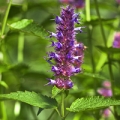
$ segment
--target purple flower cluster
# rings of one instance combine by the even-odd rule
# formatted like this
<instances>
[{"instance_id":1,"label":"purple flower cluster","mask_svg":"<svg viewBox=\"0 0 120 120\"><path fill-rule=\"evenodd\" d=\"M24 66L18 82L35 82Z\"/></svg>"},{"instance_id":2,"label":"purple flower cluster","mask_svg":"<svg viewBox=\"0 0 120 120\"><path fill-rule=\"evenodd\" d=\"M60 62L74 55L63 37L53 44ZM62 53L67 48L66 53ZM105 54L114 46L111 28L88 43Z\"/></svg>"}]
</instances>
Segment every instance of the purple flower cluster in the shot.
<instances>
[{"instance_id":1,"label":"purple flower cluster","mask_svg":"<svg viewBox=\"0 0 120 120\"><path fill-rule=\"evenodd\" d=\"M111 83L108 81L104 81L103 83L103 87L98 89L97 92L101 95L105 97L111 97L112 96Z\"/></svg>"},{"instance_id":2,"label":"purple flower cluster","mask_svg":"<svg viewBox=\"0 0 120 120\"><path fill-rule=\"evenodd\" d=\"M113 47L114 48L120 48L120 32L116 32L114 36Z\"/></svg>"},{"instance_id":3,"label":"purple flower cluster","mask_svg":"<svg viewBox=\"0 0 120 120\"><path fill-rule=\"evenodd\" d=\"M55 52L49 52L48 55L48 59L49 63L54 63L51 67L51 71L54 72L55 80L51 79L47 79L49 80L49 83L46 85L54 85L59 88L62 89L69 89L73 87L73 83L70 78L72 76L82 71L81 66L83 62L84 53L85 45L84 47L83 43L77 43L76 39L75 41L75 36L78 30L81 34L82 30L80 29L83 27L79 27L75 28L74 25L74 23L78 23L79 24L78 18L79 16L78 14L74 13L74 9L69 6L64 9L65 8L63 8L60 16L56 16L55 21L57 25L57 29L56 33L50 32L50 38L54 37L58 40L56 42L54 41L53 40L51 46L54 47ZM53 61L55 62L52 62Z\"/></svg>"},{"instance_id":4,"label":"purple flower cluster","mask_svg":"<svg viewBox=\"0 0 120 120\"><path fill-rule=\"evenodd\" d=\"M58 0L62 3L64 3L69 4L75 7L76 8L83 8L85 5L85 0Z\"/></svg>"},{"instance_id":5,"label":"purple flower cluster","mask_svg":"<svg viewBox=\"0 0 120 120\"><path fill-rule=\"evenodd\" d=\"M117 3L120 4L120 0L116 0Z\"/></svg>"},{"instance_id":6,"label":"purple flower cluster","mask_svg":"<svg viewBox=\"0 0 120 120\"><path fill-rule=\"evenodd\" d=\"M103 85L103 87L98 89L97 92L101 95L105 97L111 97L112 96L111 83L108 81L104 81L102 85ZM103 110L102 113L105 118L108 118L109 117L111 112L110 109L111 108L107 108Z\"/></svg>"}]
</instances>

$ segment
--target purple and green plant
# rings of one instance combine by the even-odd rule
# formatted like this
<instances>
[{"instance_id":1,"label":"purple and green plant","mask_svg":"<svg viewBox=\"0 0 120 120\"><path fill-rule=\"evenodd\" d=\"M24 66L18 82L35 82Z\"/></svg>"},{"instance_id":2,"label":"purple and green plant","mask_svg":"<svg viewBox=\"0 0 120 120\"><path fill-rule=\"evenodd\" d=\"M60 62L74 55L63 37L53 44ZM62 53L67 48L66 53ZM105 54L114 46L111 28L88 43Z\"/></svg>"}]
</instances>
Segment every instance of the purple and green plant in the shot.
<instances>
[{"instance_id":1,"label":"purple and green plant","mask_svg":"<svg viewBox=\"0 0 120 120\"><path fill-rule=\"evenodd\" d=\"M71 6L67 6L61 7L61 12L58 16L59 9L61 4L58 0L52 0L26 1L18 0L14 1L10 0L3 4L0 0L0 5L4 4L0 9L0 14L2 13L0 21L0 25L1 29L0 34L0 119L5 120L13 119L14 120L30 120L32 119L37 120L41 119L50 120L54 119L59 120L98 120L102 119L101 115L104 115L104 119L116 120L120 120L119 109L120 102L119 81L119 67L117 63L120 63L119 56L120 52L118 38L119 40L119 33L114 38L114 32L119 30L119 8L116 4L116 1L109 0L112 7L108 6L108 2L93 0L94 1L86 0L61 0L61 2L65 2ZM99 58L103 54L106 56L104 60ZM50 21L54 13L55 16L54 21ZM118 54L118 58L114 58L114 54ZM98 61L103 61L101 66ZM49 32L49 36L47 31L57 31L55 32ZM6 101L6 99L10 99L13 101ZM85 9L75 9L85 7ZM47 57L43 58L46 54L47 51ZM102 81L108 79L111 81ZM50 47L46 47L51 43ZM100 65L99 69L96 68ZM103 83L102 87L99 86ZM107 18L109 17L115 17L113 18ZM48 84L46 79L46 78L48 79ZM112 45L112 41L114 41Z\"/></svg>"}]
</instances>

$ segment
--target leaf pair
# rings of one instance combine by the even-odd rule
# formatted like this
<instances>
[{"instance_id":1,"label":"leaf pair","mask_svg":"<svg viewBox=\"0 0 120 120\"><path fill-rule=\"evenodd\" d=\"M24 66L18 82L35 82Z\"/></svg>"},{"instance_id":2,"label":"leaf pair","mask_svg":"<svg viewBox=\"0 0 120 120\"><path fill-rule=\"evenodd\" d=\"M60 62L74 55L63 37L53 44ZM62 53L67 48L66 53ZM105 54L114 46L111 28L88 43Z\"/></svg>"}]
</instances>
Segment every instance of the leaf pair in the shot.
<instances>
[{"instance_id":1,"label":"leaf pair","mask_svg":"<svg viewBox=\"0 0 120 120\"><path fill-rule=\"evenodd\" d=\"M38 94L34 92L24 91L26 92L19 91L18 92L14 92L9 94L1 94L0 97L1 101L3 99L11 99L20 101L31 105L34 106L41 108L48 109L53 108L57 108L57 103L55 99L45 96L44 96L40 94ZM93 110L102 108L110 106L119 105L120 105L120 100L114 100L111 98L107 98L96 96L92 96L94 97L82 98L78 99L73 102L70 107L66 109L72 112L76 112L88 110Z\"/></svg>"}]
</instances>

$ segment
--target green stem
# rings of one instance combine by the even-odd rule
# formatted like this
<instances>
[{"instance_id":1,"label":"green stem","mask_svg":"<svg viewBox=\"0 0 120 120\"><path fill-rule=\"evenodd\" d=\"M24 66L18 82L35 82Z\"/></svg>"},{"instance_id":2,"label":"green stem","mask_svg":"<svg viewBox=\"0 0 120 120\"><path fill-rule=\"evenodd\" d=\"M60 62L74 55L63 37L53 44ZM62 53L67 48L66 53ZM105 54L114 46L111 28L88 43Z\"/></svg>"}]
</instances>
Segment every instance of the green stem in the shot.
<instances>
[{"instance_id":1,"label":"green stem","mask_svg":"<svg viewBox=\"0 0 120 120\"><path fill-rule=\"evenodd\" d=\"M24 42L24 33L20 33L18 40L18 62L22 62L23 60L23 54Z\"/></svg>"},{"instance_id":2,"label":"green stem","mask_svg":"<svg viewBox=\"0 0 120 120\"><path fill-rule=\"evenodd\" d=\"M88 30L88 39L89 49L90 55L92 66L92 73L95 73L96 69L95 71L95 63L93 53L93 49L92 36L92 27L89 23ZM88 21L88 23L91 19L90 14L90 0L86 0L86 8L85 6L86 10L86 21ZM97 88L96 84L97 86L97 81L93 79L95 81L94 84L94 91L96 94Z\"/></svg>"},{"instance_id":3,"label":"green stem","mask_svg":"<svg viewBox=\"0 0 120 120\"><path fill-rule=\"evenodd\" d=\"M64 117L64 98L65 100L64 95L64 91L63 89L61 96L61 115L63 119Z\"/></svg>"},{"instance_id":4,"label":"green stem","mask_svg":"<svg viewBox=\"0 0 120 120\"><path fill-rule=\"evenodd\" d=\"M56 107L55 109L59 116L61 116L59 111Z\"/></svg>"},{"instance_id":5,"label":"green stem","mask_svg":"<svg viewBox=\"0 0 120 120\"><path fill-rule=\"evenodd\" d=\"M90 15L90 0L86 0L85 5L86 3L85 7L86 6L85 8L86 12L86 21L90 21L91 20Z\"/></svg>"},{"instance_id":6,"label":"green stem","mask_svg":"<svg viewBox=\"0 0 120 120\"><path fill-rule=\"evenodd\" d=\"M92 43L92 35L91 30L92 32L92 27L90 24L88 27L88 38L89 38L88 42L90 51L91 60L92 66L92 70L94 74L95 72L95 65L93 53L93 49L91 48L93 48ZM90 22L89 21L91 20L90 15L90 0L86 0L86 8L85 6L86 10L86 21Z\"/></svg>"},{"instance_id":7,"label":"green stem","mask_svg":"<svg viewBox=\"0 0 120 120\"><path fill-rule=\"evenodd\" d=\"M4 34L6 25L9 12L12 4L12 0L10 0L10 1L6 10L5 14L2 25L1 33L0 37L3 38L4 38ZM2 116L2 120L7 120L6 108L3 100L1 103L0 101L0 109ZM2 93L2 89L0 92L1 93ZM2 74L0 74L1 76L2 78ZM0 80L1 80L1 79L0 78ZM0 119L1 119L1 118L0 117Z\"/></svg>"},{"instance_id":8,"label":"green stem","mask_svg":"<svg viewBox=\"0 0 120 120\"><path fill-rule=\"evenodd\" d=\"M33 116L35 120L38 120L38 117L37 117L35 112L32 106L30 106L31 111Z\"/></svg>"},{"instance_id":9,"label":"green stem","mask_svg":"<svg viewBox=\"0 0 120 120\"><path fill-rule=\"evenodd\" d=\"M54 109L50 115L47 120L50 120L53 115L55 112L55 111Z\"/></svg>"},{"instance_id":10,"label":"green stem","mask_svg":"<svg viewBox=\"0 0 120 120\"><path fill-rule=\"evenodd\" d=\"M97 0L94 0L97 14L99 19L100 27L103 38L105 47L107 48L107 41L104 30L101 18L100 14ZM115 97L115 93L114 95L115 92L114 91L114 78L112 68L111 62L112 64L112 62L110 58L110 54L109 53L107 54L108 64L109 73L110 75L111 85L113 96L114 97ZM116 115L115 106L114 109L115 116L117 119L117 113Z\"/></svg>"},{"instance_id":11,"label":"green stem","mask_svg":"<svg viewBox=\"0 0 120 120\"><path fill-rule=\"evenodd\" d=\"M0 117L0 120L7 120L6 108L5 105L4 101L1 101L0 104L0 109L2 117L1 119Z\"/></svg>"},{"instance_id":12,"label":"green stem","mask_svg":"<svg viewBox=\"0 0 120 120\"><path fill-rule=\"evenodd\" d=\"M12 0L10 0L10 1L7 8L3 21L2 26L1 34L1 38L5 37L4 36L3 37L6 25L9 12L12 4Z\"/></svg>"}]
</instances>

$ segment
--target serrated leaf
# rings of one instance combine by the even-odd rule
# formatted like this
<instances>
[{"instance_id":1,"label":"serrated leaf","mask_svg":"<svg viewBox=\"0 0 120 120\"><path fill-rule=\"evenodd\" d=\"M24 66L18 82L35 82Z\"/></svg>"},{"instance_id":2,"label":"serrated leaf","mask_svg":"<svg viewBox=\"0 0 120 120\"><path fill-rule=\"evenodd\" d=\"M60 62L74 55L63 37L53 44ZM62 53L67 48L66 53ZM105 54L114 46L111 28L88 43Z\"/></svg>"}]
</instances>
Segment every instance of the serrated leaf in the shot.
<instances>
[{"instance_id":1,"label":"serrated leaf","mask_svg":"<svg viewBox=\"0 0 120 120\"><path fill-rule=\"evenodd\" d=\"M43 94L38 94L34 92L24 91L26 92L19 91L18 92L14 92L9 94L2 94L0 95L0 99L4 99L3 98L16 100L29 104L33 106L36 106L42 108L55 108L57 105L57 103L55 99L45 96L41 95Z\"/></svg>"},{"instance_id":2,"label":"serrated leaf","mask_svg":"<svg viewBox=\"0 0 120 120\"><path fill-rule=\"evenodd\" d=\"M105 53L116 54L120 54L120 49L116 48L112 48L112 47L107 48L102 46L96 46L98 49Z\"/></svg>"},{"instance_id":3,"label":"serrated leaf","mask_svg":"<svg viewBox=\"0 0 120 120\"><path fill-rule=\"evenodd\" d=\"M29 33L34 34L34 35L42 38L43 39L47 38L48 34L47 36L47 32L45 32L45 30L40 26L32 20L28 19L25 19L21 20L17 22L10 24L12 25L8 25L11 29L15 29L21 31L25 33Z\"/></svg>"},{"instance_id":4,"label":"serrated leaf","mask_svg":"<svg viewBox=\"0 0 120 120\"><path fill-rule=\"evenodd\" d=\"M62 89L58 89L55 85L52 89L52 96L53 98L62 91Z\"/></svg>"},{"instance_id":5,"label":"serrated leaf","mask_svg":"<svg viewBox=\"0 0 120 120\"><path fill-rule=\"evenodd\" d=\"M68 108L66 109L72 112L76 112L88 110L93 110L102 108L110 106L119 105L120 105L120 100L114 100L111 98L107 98L96 96L93 97L83 98L75 100L70 107L71 108Z\"/></svg>"}]
</instances>

